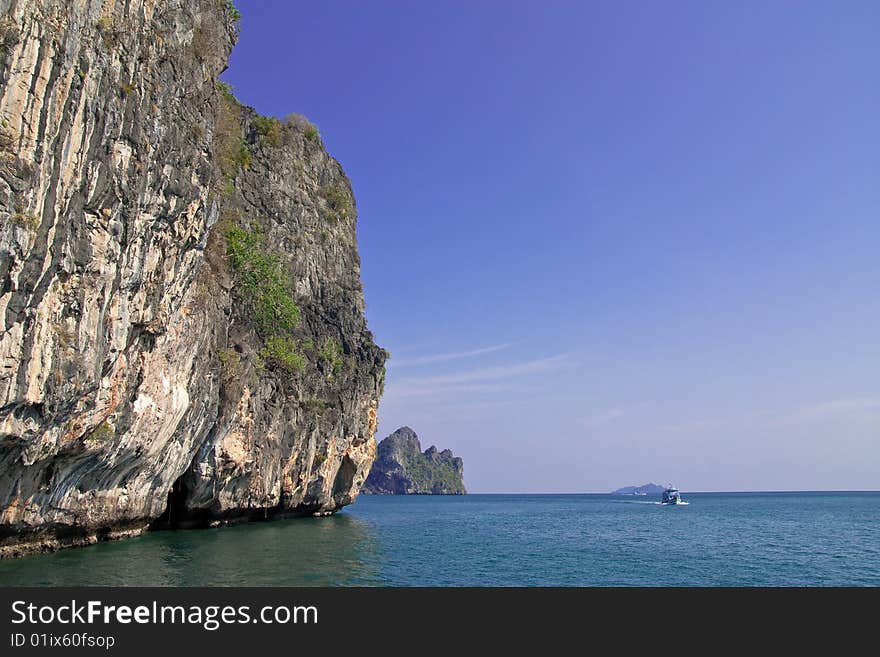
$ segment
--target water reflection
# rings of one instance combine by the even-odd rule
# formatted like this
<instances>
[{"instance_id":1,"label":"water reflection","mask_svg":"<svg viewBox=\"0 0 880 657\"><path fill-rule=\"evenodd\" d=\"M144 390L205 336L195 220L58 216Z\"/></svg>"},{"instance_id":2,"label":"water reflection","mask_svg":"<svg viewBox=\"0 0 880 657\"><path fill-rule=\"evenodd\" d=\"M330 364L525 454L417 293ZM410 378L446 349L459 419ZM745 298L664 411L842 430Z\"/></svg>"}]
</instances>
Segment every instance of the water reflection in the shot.
<instances>
[{"instance_id":1,"label":"water reflection","mask_svg":"<svg viewBox=\"0 0 880 657\"><path fill-rule=\"evenodd\" d=\"M213 529L153 532L135 539L101 544L54 553L0 561L0 585L92 586L107 585L148 586L330 586L375 585L381 583L376 567L379 548L375 528L366 521L344 513L324 518L309 518L268 522Z\"/></svg>"}]
</instances>

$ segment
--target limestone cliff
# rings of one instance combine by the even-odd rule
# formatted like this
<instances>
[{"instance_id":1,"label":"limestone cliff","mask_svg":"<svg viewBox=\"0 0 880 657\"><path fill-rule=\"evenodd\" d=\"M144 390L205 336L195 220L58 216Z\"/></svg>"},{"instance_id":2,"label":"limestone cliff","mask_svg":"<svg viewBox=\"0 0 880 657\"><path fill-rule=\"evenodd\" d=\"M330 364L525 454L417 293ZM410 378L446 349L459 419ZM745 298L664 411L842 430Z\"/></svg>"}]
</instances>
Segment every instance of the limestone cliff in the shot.
<instances>
[{"instance_id":1,"label":"limestone cliff","mask_svg":"<svg viewBox=\"0 0 880 657\"><path fill-rule=\"evenodd\" d=\"M369 494L466 494L463 480L463 461L449 450L438 451L433 445L422 453L420 443L415 432L410 427L401 427L380 442L378 448L378 454L363 488L363 492Z\"/></svg>"},{"instance_id":2,"label":"limestone cliff","mask_svg":"<svg viewBox=\"0 0 880 657\"><path fill-rule=\"evenodd\" d=\"M140 533L152 524L182 526L291 515L331 513L355 498L375 455L376 410L383 383L385 355L366 328L355 231L356 212L349 181L312 126L299 118L283 123L240 106L217 80L236 38L235 9L222 0L0 0L0 461L0 557Z\"/></svg>"}]
</instances>

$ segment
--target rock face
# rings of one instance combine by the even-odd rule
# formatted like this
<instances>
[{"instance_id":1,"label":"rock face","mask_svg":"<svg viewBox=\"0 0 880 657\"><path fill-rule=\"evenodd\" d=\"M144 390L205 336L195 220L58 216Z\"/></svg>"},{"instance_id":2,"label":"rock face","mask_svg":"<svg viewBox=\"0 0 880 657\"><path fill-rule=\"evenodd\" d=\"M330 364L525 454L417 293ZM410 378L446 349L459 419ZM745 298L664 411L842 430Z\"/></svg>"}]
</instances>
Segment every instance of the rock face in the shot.
<instances>
[{"instance_id":1,"label":"rock face","mask_svg":"<svg viewBox=\"0 0 880 657\"><path fill-rule=\"evenodd\" d=\"M438 451L433 445L423 453L417 436L410 427L401 427L379 443L377 457L363 487L362 493L376 494L466 494L463 480L463 461L449 450Z\"/></svg>"},{"instance_id":2,"label":"rock face","mask_svg":"<svg viewBox=\"0 0 880 657\"><path fill-rule=\"evenodd\" d=\"M383 386L385 351L376 346L366 326L355 231L356 213L349 183L339 164L327 154L316 130L302 118L282 123L240 106L217 81L236 37L235 12L225 0L0 0L0 433L0 557L135 534L153 525L187 526L279 516L331 513L354 500L374 458L377 403Z\"/></svg>"}]
</instances>

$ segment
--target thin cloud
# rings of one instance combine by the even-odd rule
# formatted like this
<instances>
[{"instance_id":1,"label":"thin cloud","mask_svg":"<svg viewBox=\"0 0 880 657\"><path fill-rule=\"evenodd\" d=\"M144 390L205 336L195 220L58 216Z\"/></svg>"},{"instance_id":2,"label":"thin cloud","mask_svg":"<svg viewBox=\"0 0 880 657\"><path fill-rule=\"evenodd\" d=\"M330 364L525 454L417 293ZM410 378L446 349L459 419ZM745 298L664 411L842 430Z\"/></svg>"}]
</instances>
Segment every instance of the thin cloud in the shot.
<instances>
[{"instance_id":1,"label":"thin cloud","mask_svg":"<svg viewBox=\"0 0 880 657\"><path fill-rule=\"evenodd\" d=\"M389 391L382 399L402 399L416 397L434 396L465 393L474 394L489 394L509 392L521 390L521 386L505 383L482 383L455 385L427 385L416 383L399 382L389 386Z\"/></svg>"},{"instance_id":2,"label":"thin cloud","mask_svg":"<svg viewBox=\"0 0 880 657\"><path fill-rule=\"evenodd\" d=\"M397 360L392 358L389 363L390 366L397 367L409 367L436 363L478 356L502 350L510 346L511 343L497 345L468 351L429 355L407 359Z\"/></svg>"},{"instance_id":3,"label":"thin cloud","mask_svg":"<svg viewBox=\"0 0 880 657\"><path fill-rule=\"evenodd\" d=\"M571 364L572 360L572 354L560 354L555 356L509 365L477 369L444 375L405 378L397 381L395 385L403 387L423 387L450 386L469 383L489 381L510 380L533 374L554 371Z\"/></svg>"}]
</instances>

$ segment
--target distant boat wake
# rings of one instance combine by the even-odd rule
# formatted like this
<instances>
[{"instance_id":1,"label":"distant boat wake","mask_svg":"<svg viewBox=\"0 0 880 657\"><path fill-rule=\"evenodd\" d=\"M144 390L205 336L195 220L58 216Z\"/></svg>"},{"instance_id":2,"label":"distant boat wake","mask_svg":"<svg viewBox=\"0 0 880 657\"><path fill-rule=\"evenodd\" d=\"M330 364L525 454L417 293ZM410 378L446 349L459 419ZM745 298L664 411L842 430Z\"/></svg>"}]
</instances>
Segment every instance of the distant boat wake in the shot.
<instances>
[{"instance_id":1,"label":"distant boat wake","mask_svg":"<svg viewBox=\"0 0 880 657\"><path fill-rule=\"evenodd\" d=\"M645 505L658 506L686 506L690 504L689 502L679 502L676 504L665 504L661 502L657 501L626 500L621 500L622 503L629 504Z\"/></svg>"}]
</instances>

